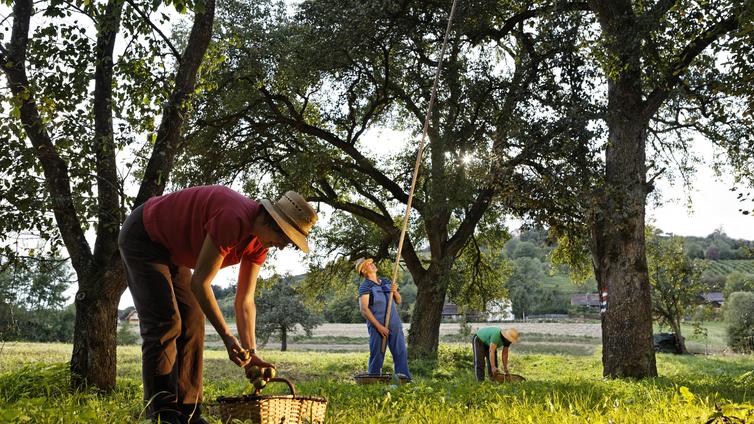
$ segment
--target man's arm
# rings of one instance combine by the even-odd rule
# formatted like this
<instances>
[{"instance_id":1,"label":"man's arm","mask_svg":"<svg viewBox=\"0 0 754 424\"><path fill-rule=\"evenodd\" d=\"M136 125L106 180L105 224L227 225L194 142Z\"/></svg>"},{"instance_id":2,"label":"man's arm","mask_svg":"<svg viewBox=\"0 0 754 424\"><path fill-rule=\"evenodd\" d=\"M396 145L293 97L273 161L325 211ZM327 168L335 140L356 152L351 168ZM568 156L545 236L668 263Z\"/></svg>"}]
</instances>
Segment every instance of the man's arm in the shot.
<instances>
[{"instance_id":1,"label":"man's arm","mask_svg":"<svg viewBox=\"0 0 754 424\"><path fill-rule=\"evenodd\" d=\"M504 347L501 354L502 358L503 369L505 373L505 374L509 374L508 365L508 358L509 348L508 346L504 346Z\"/></svg>"},{"instance_id":2,"label":"man's arm","mask_svg":"<svg viewBox=\"0 0 754 424\"><path fill-rule=\"evenodd\" d=\"M489 346L489 358L491 369L493 375L497 372L496 361L496 356L497 346L493 343L492 342Z\"/></svg>"},{"instance_id":3,"label":"man's arm","mask_svg":"<svg viewBox=\"0 0 754 424\"><path fill-rule=\"evenodd\" d=\"M360 309L361 313L367 320L371 322L373 326L377 329L380 334L385 337L389 334L388 328L379 323L379 322L368 307L369 303L369 294L364 294L359 297Z\"/></svg>"},{"instance_id":4,"label":"man's arm","mask_svg":"<svg viewBox=\"0 0 754 424\"><path fill-rule=\"evenodd\" d=\"M246 348L251 349L256 349L256 336L255 338L256 318L255 291L258 277L261 267L244 257L241 262L238 278L236 295L234 304L237 328L242 345Z\"/></svg>"},{"instance_id":5,"label":"man's arm","mask_svg":"<svg viewBox=\"0 0 754 424\"><path fill-rule=\"evenodd\" d=\"M256 316L255 293L257 281L261 267L245 257L241 260L237 284L237 289L234 304L237 328L242 346L247 349L256 349ZM263 361L259 356L257 351L250 359L250 363L254 365L265 366L273 366Z\"/></svg>"},{"instance_id":6,"label":"man's arm","mask_svg":"<svg viewBox=\"0 0 754 424\"><path fill-rule=\"evenodd\" d=\"M240 366L245 362L242 357L243 348L230 330L222 315L211 287L211 283L221 266L224 258L208 234L203 243L191 280L191 290L202 310L225 344L230 360Z\"/></svg>"}]
</instances>

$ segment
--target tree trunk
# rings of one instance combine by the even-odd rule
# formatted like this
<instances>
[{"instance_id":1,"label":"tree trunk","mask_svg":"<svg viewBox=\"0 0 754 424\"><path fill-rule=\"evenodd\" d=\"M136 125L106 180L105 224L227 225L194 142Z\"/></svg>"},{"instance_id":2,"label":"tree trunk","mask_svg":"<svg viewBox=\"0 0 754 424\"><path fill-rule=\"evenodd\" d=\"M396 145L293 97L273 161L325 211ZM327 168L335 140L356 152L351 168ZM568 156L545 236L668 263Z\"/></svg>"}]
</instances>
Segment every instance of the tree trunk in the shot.
<instances>
[{"instance_id":1,"label":"tree trunk","mask_svg":"<svg viewBox=\"0 0 754 424\"><path fill-rule=\"evenodd\" d=\"M73 387L93 385L102 391L108 392L114 389L116 380L117 318L119 299L124 287L124 273L121 261L113 261L105 271L95 269L79 280L79 290L75 297L75 305L76 309L72 357L70 365Z\"/></svg>"},{"instance_id":2,"label":"tree trunk","mask_svg":"<svg viewBox=\"0 0 754 424\"><path fill-rule=\"evenodd\" d=\"M611 125L606 157L607 182L601 207L594 220L592 249L596 279L601 292L606 290L608 297L606 309L602 315L603 376L643 378L657 375L652 338L652 323L651 292L646 261L644 236L646 188L645 181L645 149L646 125L616 119ZM614 88L609 91L616 91L620 89Z\"/></svg>"},{"instance_id":3,"label":"tree trunk","mask_svg":"<svg viewBox=\"0 0 754 424\"><path fill-rule=\"evenodd\" d=\"M592 251L595 274L600 292L607 291L607 304L602 316L603 375L609 377L624 377L643 378L657 375L652 338L652 322L651 293L645 253L645 207L648 188L646 181L646 138L651 114L646 113L643 101L641 52L642 32L629 0L590 0L589 4L596 14L604 35L606 53L611 59L608 70L608 100L606 121L608 129L608 139L605 155L605 178L592 219Z\"/></svg>"},{"instance_id":4,"label":"tree trunk","mask_svg":"<svg viewBox=\"0 0 754 424\"><path fill-rule=\"evenodd\" d=\"M436 359L439 340L439 329L442 317L442 312L447 289L444 285L439 283L436 278L433 278L431 273L427 273L424 278L416 280L417 290L417 295L408 338L408 350L410 359Z\"/></svg>"},{"instance_id":5,"label":"tree trunk","mask_svg":"<svg viewBox=\"0 0 754 424\"><path fill-rule=\"evenodd\" d=\"M287 330L285 326L281 326L281 351L287 351Z\"/></svg>"},{"instance_id":6,"label":"tree trunk","mask_svg":"<svg viewBox=\"0 0 754 424\"><path fill-rule=\"evenodd\" d=\"M682 335L680 321L673 320L671 323L671 327L673 331L675 340L676 348L676 352L679 354L688 354L688 351L685 345L685 341Z\"/></svg>"}]
</instances>

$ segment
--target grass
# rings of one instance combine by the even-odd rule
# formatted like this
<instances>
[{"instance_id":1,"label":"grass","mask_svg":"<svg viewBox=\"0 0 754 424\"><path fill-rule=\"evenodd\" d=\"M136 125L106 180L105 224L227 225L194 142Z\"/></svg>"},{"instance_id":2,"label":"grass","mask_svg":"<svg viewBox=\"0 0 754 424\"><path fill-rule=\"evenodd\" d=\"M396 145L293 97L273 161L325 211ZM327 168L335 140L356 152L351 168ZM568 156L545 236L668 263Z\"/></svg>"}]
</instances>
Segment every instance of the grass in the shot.
<instances>
[{"instance_id":1,"label":"grass","mask_svg":"<svg viewBox=\"0 0 754 424\"><path fill-rule=\"evenodd\" d=\"M438 362L420 361L410 363L416 382L405 386L356 386L351 377L365 368L368 353L313 353L264 351L265 358L277 364L280 374L293 380L301 394L325 396L328 400L327 423L485 423L496 420L512 423L548 422L559 423L671 423L704 422L715 414L751 414L748 419L754 421L754 355L691 356L657 355L660 377L639 381L602 379L599 349L589 355L526 353L523 344L511 349L511 371L527 376L528 381L515 385L494 385L488 382L478 383L473 379L470 347L464 344L442 344ZM0 352L0 423L42 423L143 422L140 380L140 349L136 345L118 349L118 385L114 393L105 395L91 391L71 392L67 389L68 377L67 366L71 345L55 344L6 343ZM224 351L207 351L205 355L205 399L244 393L250 390L240 370L228 361ZM264 393L283 393L282 385L273 385ZM718 407L743 409L716 412ZM386 369L392 367L388 356ZM542 335L541 342L550 340Z\"/></svg>"}]
</instances>

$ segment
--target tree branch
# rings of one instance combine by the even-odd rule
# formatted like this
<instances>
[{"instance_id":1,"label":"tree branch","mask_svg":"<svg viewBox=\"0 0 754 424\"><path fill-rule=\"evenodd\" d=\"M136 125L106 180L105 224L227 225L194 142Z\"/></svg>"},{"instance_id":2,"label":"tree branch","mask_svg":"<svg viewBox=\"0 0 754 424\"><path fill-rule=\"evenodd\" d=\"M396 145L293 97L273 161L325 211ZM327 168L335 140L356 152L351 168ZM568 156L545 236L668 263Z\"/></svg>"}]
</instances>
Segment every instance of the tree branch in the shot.
<instances>
[{"instance_id":1,"label":"tree branch","mask_svg":"<svg viewBox=\"0 0 754 424\"><path fill-rule=\"evenodd\" d=\"M131 7L141 16L144 21L148 23L153 30L158 33L163 40L168 46L171 50L174 56L180 65L182 57L171 41L151 20L144 12L142 12L132 0L126 0Z\"/></svg>"},{"instance_id":2,"label":"tree branch","mask_svg":"<svg viewBox=\"0 0 754 424\"><path fill-rule=\"evenodd\" d=\"M174 89L163 109L162 121L158 130L155 145L145 171L139 192L135 200L134 207L139 206L152 196L160 195L163 191L168 180L177 151L183 125L189 110L189 105L195 86L198 71L211 39L215 8L215 0L206 0L195 3L195 18L186 48L176 74Z\"/></svg>"},{"instance_id":3,"label":"tree branch","mask_svg":"<svg viewBox=\"0 0 754 424\"><path fill-rule=\"evenodd\" d=\"M115 145L113 129L113 102L112 98L113 84L113 52L117 35L119 31L123 4L122 0L109 0L104 14L99 19L96 51L95 82L93 108L95 124L94 147L96 158L98 221L98 229L94 247L95 260L102 262L108 261L117 251L117 240L121 223L117 168L115 156ZM121 291L125 289L125 283Z\"/></svg>"},{"instance_id":4,"label":"tree branch","mask_svg":"<svg viewBox=\"0 0 754 424\"><path fill-rule=\"evenodd\" d=\"M360 170L370 177L378 184L392 194L395 199L405 204L408 202L408 194L403 191L396 183L374 167L372 163L356 149L354 145L348 143L342 140L336 135L324 129L308 124L302 116L288 99L280 95L274 95L265 88L260 88L260 91L267 100L268 106L277 119L277 121L295 129L300 132L314 136L336 147L355 160ZM293 117L286 116L276 105L275 101L283 102L287 110ZM415 198L414 203L414 208L420 210L423 206L421 202L417 202Z\"/></svg>"},{"instance_id":5,"label":"tree branch","mask_svg":"<svg viewBox=\"0 0 754 424\"><path fill-rule=\"evenodd\" d=\"M734 11L734 15L726 19L715 24L711 27L704 31L687 45L680 54L668 67L669 71L661 84L648 95L643 107L643 114L647 120L652 117L673 88L678 84L682 76L693 61L704 49L724 35L735 30L739 27L739 21Z\"/></svg>"}]
</instances>

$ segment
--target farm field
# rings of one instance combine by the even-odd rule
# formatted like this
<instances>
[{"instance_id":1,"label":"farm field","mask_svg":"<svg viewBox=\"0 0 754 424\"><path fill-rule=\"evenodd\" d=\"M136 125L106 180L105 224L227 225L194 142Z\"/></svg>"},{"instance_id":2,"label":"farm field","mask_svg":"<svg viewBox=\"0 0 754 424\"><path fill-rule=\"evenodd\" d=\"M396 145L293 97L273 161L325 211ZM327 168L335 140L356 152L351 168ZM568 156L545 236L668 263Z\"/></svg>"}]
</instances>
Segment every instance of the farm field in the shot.
<instances>
[{"instance_id":1,"label":"farm field","mask_svg":"<svg viewBox=\"0 0 754 424\"><path fill-rule=\"evenodd\" d=\"M404 386L356 386L351 377L365 368L368 352L279 352L265 348L263 357L277 364L280 375L292 379L301 394L323 396L328 399L327 423L486 423L492 421L511 423L583 423L675 423L704 422L717 414L754 420L754 355L680 356L657 354L660 377L641 381L604 380L601 375L601 361L598 344L591 354L571 354L557 350L558 344L551 345L552 353L527 353L522 346L511 349L511 371L528 377L528 381L514 385L494 385L488 382L478 383L473 379L471 349L467 345L442 343L438 362L411 362L414 383ZM90 392L68 392L67 362L72 346L60 344L5 343L0 351L0 423L144 423L140 382L140 350L138 346L120 347L118 351L118 386L114 393L107 395ZM218 397L244 393L250 390L240 369L229 362L224 351L208 350L205 356L205 403ZM282 393L284 388L272 385L265 393ZM213 424L221 422L217 416L211 416ZM388 356L386 370L392 365Z\"/></svg>"}]
</instances>

